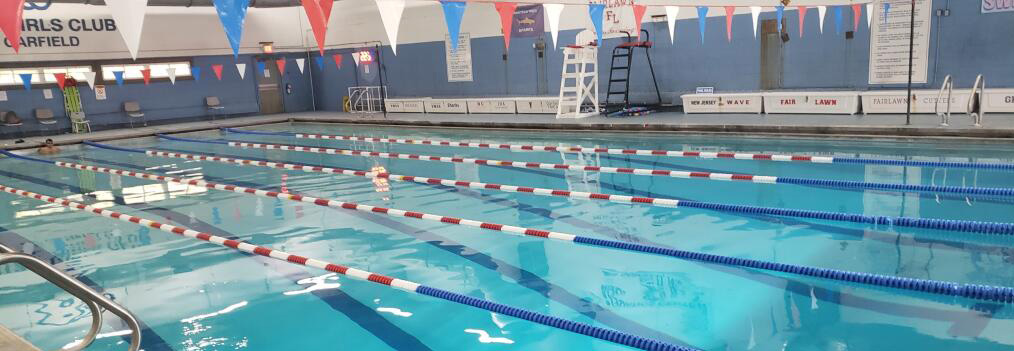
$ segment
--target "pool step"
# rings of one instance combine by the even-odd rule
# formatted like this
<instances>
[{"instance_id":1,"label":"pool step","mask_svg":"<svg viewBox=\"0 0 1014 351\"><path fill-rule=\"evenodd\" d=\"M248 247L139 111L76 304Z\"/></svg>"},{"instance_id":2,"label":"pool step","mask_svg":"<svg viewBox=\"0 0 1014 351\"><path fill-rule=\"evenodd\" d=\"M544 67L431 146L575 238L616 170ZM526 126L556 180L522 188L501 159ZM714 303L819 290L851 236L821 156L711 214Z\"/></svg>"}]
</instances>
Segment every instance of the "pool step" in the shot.
<instances>
[{"instance_id":1,"label":"pool step","mask_svg":"<svg viewBox=\"0 0 1014 351\"><path fill-rule=\"evenodd\" d=\"M27 342L22 338L5 327L0 324L0 350L9 351L41 351L40 349Z\"/></svg>"}]
</instances>

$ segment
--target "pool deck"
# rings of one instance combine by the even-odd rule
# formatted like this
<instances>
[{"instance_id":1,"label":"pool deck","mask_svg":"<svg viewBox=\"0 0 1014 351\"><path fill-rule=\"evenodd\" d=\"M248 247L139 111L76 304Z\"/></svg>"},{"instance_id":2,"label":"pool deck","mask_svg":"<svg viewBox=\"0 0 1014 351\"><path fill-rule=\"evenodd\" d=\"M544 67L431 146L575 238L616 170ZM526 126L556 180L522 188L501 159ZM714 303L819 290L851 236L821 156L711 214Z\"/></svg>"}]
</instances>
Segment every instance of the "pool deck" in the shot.
<instances>
[{"instance_id":1,"label":"pool deck","mask_svg":"<svg viewBox=\"0 0 1014 351\"><path fill-rule=\"evenodd\" d=\"M771 136L786 135L820 137L915 139L967 140L994 142L1014 142L1014 114L987 114L982 128L974 127L967 115L953 115L949 128L939 126L939 117L929 114L912 115L912 125L905 125L905 115L837 115L685 114L681 112L664 112L636 117L604 117L598 116L580 119L556 119L554 115L540 114L431 114L415 113L355 114L327 111L319 111L224 119L102 131L88 133L33 137L26 137L25 142L15 144L13 140L0 140L0 147L10 150L36 148L47 138L51 138L59 145L75 144L85 140L99 141L150 136L161 133L176 133L286 122L304 122L431 127L478 128L556 130L584 130L626 132L708 133L743 134L753 136Z\"/></svg>"}]
</instances>

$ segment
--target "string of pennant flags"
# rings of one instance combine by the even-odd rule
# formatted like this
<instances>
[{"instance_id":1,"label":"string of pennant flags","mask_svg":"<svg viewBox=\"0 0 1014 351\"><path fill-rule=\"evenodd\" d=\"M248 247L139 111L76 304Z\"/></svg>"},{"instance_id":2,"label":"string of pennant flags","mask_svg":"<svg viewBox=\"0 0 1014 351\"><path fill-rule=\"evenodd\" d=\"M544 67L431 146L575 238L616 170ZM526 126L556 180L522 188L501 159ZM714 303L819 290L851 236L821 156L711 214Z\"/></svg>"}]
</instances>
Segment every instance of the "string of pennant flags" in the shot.
<instances>
[{"instance_id":1,"label":"string of pennant flags","mask_svg":"<svg viewBox=\"0 0 1014 351\"><path fill-rule=\"evenodd\" d=\"M132 58L137 59L144 18L148 0L107 0L106 5L112 16ZM238 58L246 14L251 0L213 0L214 5L235 58ZM330 0L302 0L301 4L307 17L320 53L324 55L327 29L334 2ZM851 9L854 31L858 31L864 7L867 13L868 26L872 26L872 15L875 10L875 3L853 3L828 6L814 6L818 12L821 34L824 30L825 18L829 9L833 10L836 33L841 34L847 8ZM24 0L0 0L0 29L9 40L16 53L20 50L21 19ZM407 0L375 0L392 51L397 55L397 35L405 5ZM759 16L765 7L759 6L725 6L710 4L697 6L685 6L696 8L701 39L703 43L707 24L706 17L712 7L722 8L725 12L727 40L732 41L732 19L738 7L749 7L753 21L753 32L756 39ZM437 0L442 7L446 26L450 37L451 49L456 50L462 19L469 1L453 0ZM491 1L501 20L505 47L509 49L514 12L522 2L500 1ZM631 4L638 34L647 6L663 6L670 34L670 41L674 43L675 23L680 11L681 6ZM560 17L566 4L558 3L543 3L555 48L557 44ZM603 18L605 3L589 3L575 6L586 6L600 45L603 35ZM799 37L803 36L807 13L811 6L796 5L799 27ZM773 6L778 22L778 29L782 32L782 23L786 6L779 1L771 0L778 5ZM884 19L892 7L886 1L883 5ZM480 0L473 0L469 2L491 2Z\"/></svg>"}]
</instances>

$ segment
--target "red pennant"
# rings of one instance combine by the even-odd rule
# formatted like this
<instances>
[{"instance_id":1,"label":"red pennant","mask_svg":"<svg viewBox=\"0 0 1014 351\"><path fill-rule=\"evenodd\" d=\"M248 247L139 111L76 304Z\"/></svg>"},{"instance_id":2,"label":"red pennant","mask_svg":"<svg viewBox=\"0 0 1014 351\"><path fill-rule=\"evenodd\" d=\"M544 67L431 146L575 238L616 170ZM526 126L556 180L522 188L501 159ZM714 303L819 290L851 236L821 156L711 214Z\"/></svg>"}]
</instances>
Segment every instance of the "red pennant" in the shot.
<instances>
[{"instance_id":1,"label":"red pennant","mask_svg":"<svg viewBox=\"0 0 1014 351\"><path fill-rule=\"evenodd\" d=\"M641 25L642 20L648 6L642 5L632 5L633 12L635 20L635 25L638 41L641 36L641 29L642 23Z\"/></svg>"},{"instance_id":2,"label":"red pennant","mask_svg":"<svg viewBox=\"0 0 1014 351\"><path fill-rule=\"evenodd\" d=\"M862 4L854 4L852 7L854 15L854 31L857 32L859 27L860 22L862 13Z\"/></svg>"},{"instance_id":3,"label":"red pennant","mask_svg":"<svg viewBox=\"0 0 1014 351\"><path fill-rule=\"evenodd\" d=\"M505 50L509 49L510 40L512 31L513 17L518 3L506 2L495 2L495 9L499 14L501 22L505 46Z\"/></svg>"},{"instance_id":4,"label":"red pennant","mask_svg":"<svg viewBox=\"0 0 1014 351\"><path fill-rule=\"evenodd\" d=\"M324 14L325 23L329 22L334 2L335 1L329 0L320 0L320 6L322 10L323 16Z\"/></svg>"},{"instance_id":5,"label":"red pennant","mask_svg":"<svg viewBox=\"0 0 1014 351\"><path fill-rule=\"evenodd\" d=\"M324 46L327 28L327 20L325 19L324 12L320 3L319 0L303 0L302 5L306 13L319 48L321 55L323 55L324 50Z\"/></svg>"},{"instance_id":6,"label":"red pennant","mask_svg":"<svg viewBox=\"0 0 1014 351\"><path fill-rule=\"evenodd\" d=\"M333 57L335 63L338 69L341 69L342 65L343 57L341 54L334 54Z\"/></svg>"},{"instance_id":7,"label":"red pennant","mask_svg":"<svg viewBox=\"0 0 1014 351\"><path fill-rule=\"evenodd\" d=\"M0 0L0 28L8 40L15 52L18 53L20 46L20 39L22 27L22 17L24 6L24 0Z\"/></svg>"},{"instance_id":8,"label":"red pennant","mask_svg":"<svg viewBox=\"0 0 1014 351\"><path fill-rule=\"evenodd\" d=\"M726 17L727 41L731 42L732 32L731 34L732 22L733 17L736 8L733 6L725 6L724 9L725 9Z\"/></svg>"},{"instance_id":9,"label":"red pennant","mask_svg":"<svg viewBox=\"0 0 1014 351\"><path fill-rule=\"evenodd\" d=\"M141 71L145 85L149 85L150 84L151 76L151 69L147 68L142 70Z\"/></svg>"},{"instance_id":10,"label":"red pennant","mask_svg":"<svg viewBox=\"0 0 1014 351\"><path fill-rule=\"evenodd\" d=\"M64 73L54 73L54 77L56 78L56 82L60 90L63 91L65 88L66 78L66 74Z\"/></svg>"},{"instance_id":11,"label":"red pennant","mask_svg":"<svg viewBox=\"0 0 1014 351\"><path fill-rule=\"evenodd\" d=\"M798 6L799 24L799 37L802 39L805 25L806 12L807 14L808 7L804 6Z\"/></svg>"},{"instance_id":12,"label":"red pennant","mask_svg":"<svg viewBox=\"0 0 1014 351\"><path fill-rule=\"evenodd\" d=\"M218 80L222 80L222 73L223 65L219 64L214 64L211 66Z\"/></svg>"},{"instance_id":13,"label":"red pennant","mask_svg":"<svg viewBox=\"0 0 1014 351\"><path fill-rule=\"evenodd\" d=\"M278 59L276 60L276 64L278 68L280 74L284 75L285 71L286 61L283 57L282 59Z\"/></svg>"}]
</instances>

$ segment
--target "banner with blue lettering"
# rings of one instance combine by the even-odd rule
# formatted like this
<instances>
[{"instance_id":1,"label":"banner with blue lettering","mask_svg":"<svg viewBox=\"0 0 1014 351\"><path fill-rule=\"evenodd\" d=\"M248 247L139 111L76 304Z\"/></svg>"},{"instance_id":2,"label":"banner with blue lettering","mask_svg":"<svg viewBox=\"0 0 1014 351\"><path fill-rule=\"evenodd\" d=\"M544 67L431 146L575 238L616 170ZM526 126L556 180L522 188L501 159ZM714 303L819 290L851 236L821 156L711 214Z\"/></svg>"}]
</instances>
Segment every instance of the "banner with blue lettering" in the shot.
<instances>
[{"instance_id":1,"label":"banner with blue lettering","mask_svg":"<svg viewBox=\"0 0 1014 351\"><path fill-rule=\"evenodd\" d=\"M113 71L113 72L117 85L121 86L124 85L124 72L122 71Z\"/></svg>"},{"instance_id":2,"label":"banner with blue lettering","mask_svg":"<svg viewBox=\"0 0 1014 351\"><path fill-rule=\"evenodd\" d=\"M25 73L23 74L19 74L20 77L26 90L31 90L31 83L33 74L29 73Z\"/></svg>"},{"instance_id":3,"label":"banner with blue lettering","mask_svg":"<svg viewBox=\"0 0 1014 351\"><path fill-rule=\"evenodd\" d=\"M706 6L698 6L697 8L699 23L699 29L701 40L702 45L705 41L706 23L706 19L709 8Z\"/></svg>"},{"instance_id":4,"label":"banner with blue lettering","mask_svg":"<svg viewBox=\"0 0 1014 351\"><path fill-rule=\"evenodd\" d=\"M245 19L250 0L214 0L214 6L224 29L228 40L234 52L234 56L238 57Z\"/></svg>"},{"instance_id":5,"label":"banner with blue lettering","mask_svg":"<svg viewBox=\"0 0 1014 351\"><path fill-rule=\"evenodd\" d=\"M513 37L537 37L542 35L545 30L544 18L542 5L527 5L525 6L519 6L515 9L513 17L512 34Z\"/></svg>"},{"instance_id":6,"label":"banner with blue lettering","mask_svg":"<svg viewBox=\"0 0 1014 351\"><path fill-rule=\"evenodd\" d=\"M605 6L604 4L589 4L588 9L597 37L597 42L598 46L602 47L603 31L603 17Z\"/></svg>"},{"instance_id":7,"label":"banner with blue lettering","mask_svg":"<svg viewBox=\"0 0 1014 351\"><path fill-rule=\"evenodd\" d=\"M440 1L442 6L446 24L451 39L450 42L452 51L456 51L458 46L458 42L461 23L466 6L466 2L452 1Z\"/></svg>"}]
</instances>

